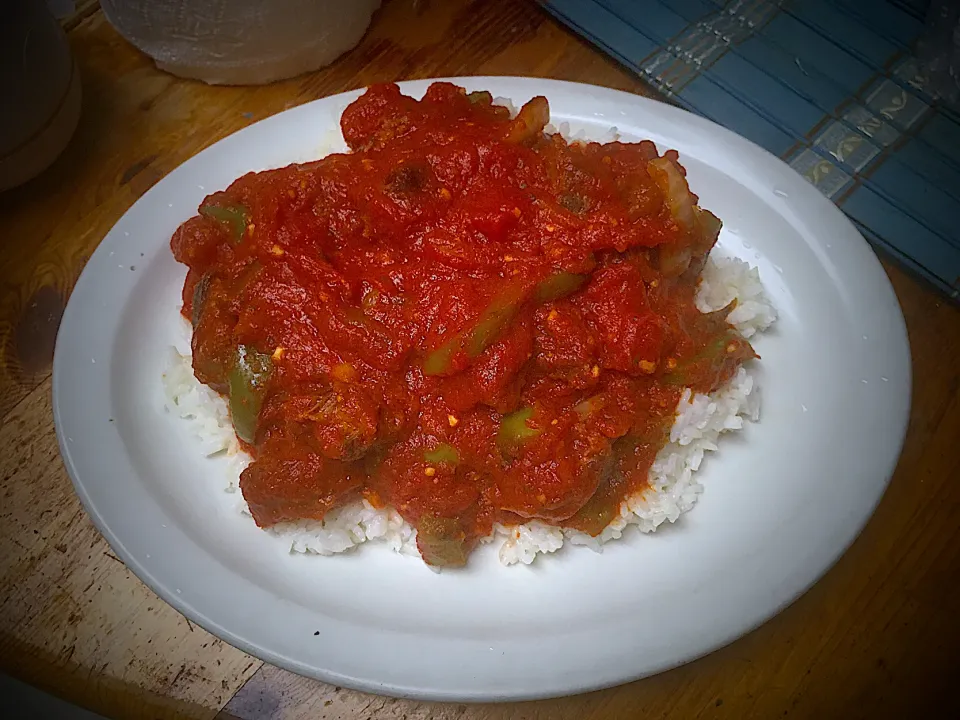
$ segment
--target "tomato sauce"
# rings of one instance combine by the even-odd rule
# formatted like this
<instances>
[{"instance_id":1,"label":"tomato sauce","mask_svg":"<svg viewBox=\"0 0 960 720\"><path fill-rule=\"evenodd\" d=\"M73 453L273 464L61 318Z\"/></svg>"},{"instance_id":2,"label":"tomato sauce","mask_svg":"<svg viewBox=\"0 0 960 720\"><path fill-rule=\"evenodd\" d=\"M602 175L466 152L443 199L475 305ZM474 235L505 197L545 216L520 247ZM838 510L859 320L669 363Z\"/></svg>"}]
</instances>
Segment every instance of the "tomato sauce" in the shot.
<instances>
[{"instance_id":1,"label":"tomato sauce","mask_svg":"<svg viewBox=\"0 0 960 720\"><path fill-rule=\"evenodd\" d=\"M753 350L724 320L727 311L701 315L694 301L700 269L720 230L720 221L697 205L675 151L660 157L653 143L570 144L543 131L550 115L545 98L534 98L513 118L486 93L469 93L449 83L435 83L420 102L402 95L394 84L373 86L342 113L342 133L352 152L241 177L224 192L213 193L171 239L173 254L190 268L183 289L183 314L193 322L193 361L196 378L228 397L235 429L255 460L241 475L241 490L259 526L304 518L321 519L330 509L364 497L377 506L390 505L418 529L418 544L427 563L459 566L495 522L511 525L534 519L597 534L614 518L624 497L643 489L651 463L666 441L683 387L709 392L730 377Z\"/></svg>"}]
</instances>

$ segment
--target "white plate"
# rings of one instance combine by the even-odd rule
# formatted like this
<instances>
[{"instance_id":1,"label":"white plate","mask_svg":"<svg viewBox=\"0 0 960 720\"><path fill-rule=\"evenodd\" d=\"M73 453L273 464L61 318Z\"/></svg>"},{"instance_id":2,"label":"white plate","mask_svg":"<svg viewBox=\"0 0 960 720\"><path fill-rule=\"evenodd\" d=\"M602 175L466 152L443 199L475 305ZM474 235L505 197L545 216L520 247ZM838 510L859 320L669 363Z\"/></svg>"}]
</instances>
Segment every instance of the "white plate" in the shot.
<instances>
[{"instance_id":1,"label":"white plate","mask_svg":"<svg viewBox=\"0 0 960 720\"><path fill-rule=\"evenodd\" d=\"M339 557L295 556L235 511L236 496L229 496L181 422L165 411L160 379L165 349L174 341L184 269L172 259L168 242L178 224L195 213L201 198L246 172L309 159L341 147L339 115L359 91L318 100L264 120L217 143L178 168L144 195L109 232L85 268L67 307L56 346L53 392L56 426L64 460L83 504L114 550L145 583L186 616L227 641L267 661L332 683L384 694L440 700L504 700L569 694L621 683L681 664L731 641L775 614L819 578L854 539L878 503L895 466L905 431L910 395L910 357L901 311L884 272L866 243L839 211L781 161L726 129L660 102L593 86L523 78L463 78L457 83L523 102L540 93L550 100L554 120L598 135L615 124L625 140L655 139L661 149L677 148L701 203L725 220L720 249L755 263L781 318L756 344L761 355L762 419L706 461L701 477L707 489L695 510L651 536L630 533L600 554L572 546L529 567L500 567L492 551L478 552L465 571L433 573L421 562L373 545ZM429 81L402 83L404 92L420 97Z\"/></svg>"}]
</instances>

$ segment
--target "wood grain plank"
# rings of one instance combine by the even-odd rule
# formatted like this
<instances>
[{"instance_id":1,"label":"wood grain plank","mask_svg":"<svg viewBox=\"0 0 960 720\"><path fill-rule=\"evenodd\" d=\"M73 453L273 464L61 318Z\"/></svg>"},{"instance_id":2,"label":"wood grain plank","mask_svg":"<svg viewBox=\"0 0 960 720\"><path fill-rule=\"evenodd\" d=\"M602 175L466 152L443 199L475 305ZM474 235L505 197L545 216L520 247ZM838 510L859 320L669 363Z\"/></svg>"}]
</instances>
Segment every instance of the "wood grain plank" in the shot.
<instances>
[{"instance_id":1,"label":"wood grain plank","mask_svg":"<svg viewBox=\"0 0 960 720\"><path fill-rule=\"evenodd\" d=\"M176 717L211 718L261 663L188 622L137 580L114 554L84 512L63 469L51 419L50 382L44 382L11 413L0 429L0 499L0 588L0 669L21 679L50 690L89 709L115 717Z\"/></svg>"},{"instance_id":2,"label":"wood grain plank","mask_svg":"<svg viewBox=\"0 0 960 720\"><path fill-rule=\"evenodd\" d=\"M217 716L217 720L332 720L336 718L391 720L450 720L509 719L585 718L590 709L611 695L610 691L576 697L526 703L495 704L431 703L372 695L330 685L305 678L269 665L264 665L231 700Z\"/></svg>"}]
</instances>

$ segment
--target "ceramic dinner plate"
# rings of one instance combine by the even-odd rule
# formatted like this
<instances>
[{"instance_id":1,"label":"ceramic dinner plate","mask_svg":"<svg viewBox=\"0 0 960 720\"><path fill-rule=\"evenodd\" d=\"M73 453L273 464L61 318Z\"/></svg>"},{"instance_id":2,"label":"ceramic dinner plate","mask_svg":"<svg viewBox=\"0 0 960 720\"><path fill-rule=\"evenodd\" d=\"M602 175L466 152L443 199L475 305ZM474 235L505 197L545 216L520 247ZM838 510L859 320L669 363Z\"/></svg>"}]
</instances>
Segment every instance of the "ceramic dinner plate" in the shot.
<instances>
[{"instance_id":1,"label":"ceramic dinner plate","mask_svg":"<svg viewBox=\"0 0 960 720\"><path fill-rule=\"evenodd\" d=\"M771 617L815 582L846 549L870 517L893 472L904 437L910 398L910 356L902 315L891 286L871 249L840 212L783 162L724 128L666 104L599 87L528 78L476 77L455 82L521 103L540 93L550 100L553 121L598 137L615 125L626 142L652 138L661 149L678 148L693 190L725 222L717 250L754 263L781 318L755 342L763 400L761 421L723 443L700 470L705 492L695 509L650 536L631 532L599 553L570 546L529 566L502 567L490 545L474 553L466 570L433 572L421 562L373 543L337 557L291 555L283 544L236 511L237 496L223 492L222 461L206 459L185 423L166 410L161 380L167 349L178 336L180 293L186 270L171 255L168 242L177 225L195 213L202 198L248 171L277 167L346 149L339 133L339 115L361 91L326 98L288 110L231 135L186 162L146 193L109 232L86 266L66 309L56 347L53 386L55 420L63 458L83 505L117 554L155 592L194 622L249 653L304 675L370 692L439 700L507 700L568 694L614 685L673 667L724 645ZM420 97L430 81L402 83L403 92Z\"/></svg>"}]
</instances>

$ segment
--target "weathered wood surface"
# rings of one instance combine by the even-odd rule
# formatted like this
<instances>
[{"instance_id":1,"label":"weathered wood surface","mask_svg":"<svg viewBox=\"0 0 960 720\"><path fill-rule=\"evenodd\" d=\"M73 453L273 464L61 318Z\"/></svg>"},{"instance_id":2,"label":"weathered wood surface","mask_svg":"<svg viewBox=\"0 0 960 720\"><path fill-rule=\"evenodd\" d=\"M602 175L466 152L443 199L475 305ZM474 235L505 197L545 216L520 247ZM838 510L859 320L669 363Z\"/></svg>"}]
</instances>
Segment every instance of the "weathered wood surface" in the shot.
<instances>
[{"instance_id":1,"label":"weathered wood surface","mask_svg":"<svg viewBox=\"0 0 960 720\"><path fill-rule=\"evenodd\" d=\"M937 707L931 717L945 717L960 645L960 466L956 450L960 425L960 313L925 286L888 265L910 332L915 372L911 426L900 464L889 490L863 535L822 581L781 615L732 645L694 663L641 682L574 698L509 705L438 705L381 698L313 682L261 663L193 626L150 592L117 560L79 506L59 457L51 416L49 380L54 339L65 302L84 263L113 223L157 180L203 148L243 126L296 104L377 81L471 74L509 74L562 78L650 94L638 80L558 26L532 3L510 0L392 0L379 12L361 45L328 69L262 88L214 88L162 74L117 35L90 0L66 26L83 78L84 110L77 136L51 170L25 186L0 195L0 479L0 669L110 716L137 718L352 718L501 720L527 718L633 718L916 717Z\"/></svg>"}]
</instances>

